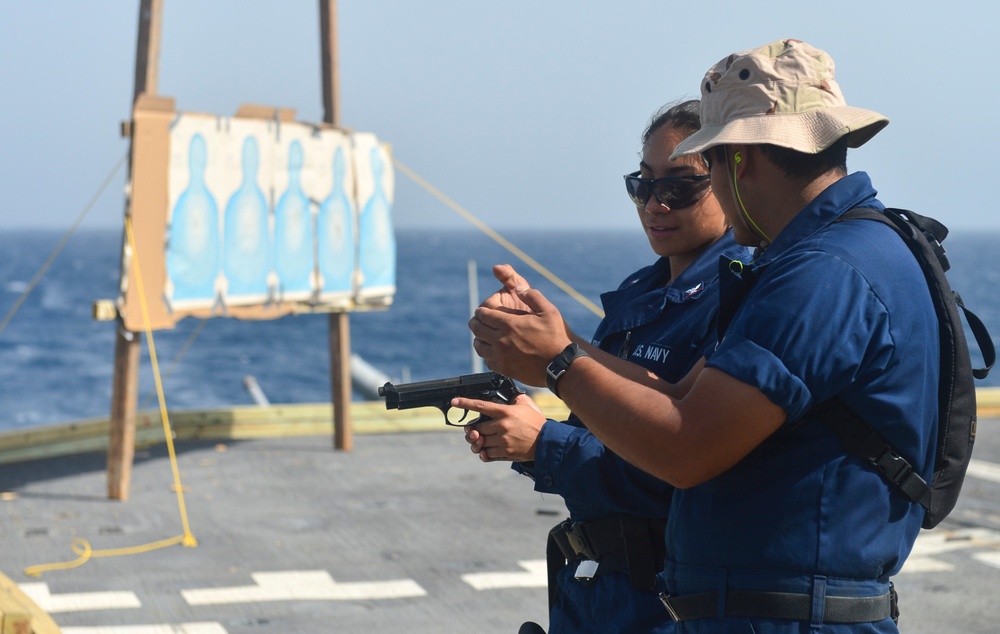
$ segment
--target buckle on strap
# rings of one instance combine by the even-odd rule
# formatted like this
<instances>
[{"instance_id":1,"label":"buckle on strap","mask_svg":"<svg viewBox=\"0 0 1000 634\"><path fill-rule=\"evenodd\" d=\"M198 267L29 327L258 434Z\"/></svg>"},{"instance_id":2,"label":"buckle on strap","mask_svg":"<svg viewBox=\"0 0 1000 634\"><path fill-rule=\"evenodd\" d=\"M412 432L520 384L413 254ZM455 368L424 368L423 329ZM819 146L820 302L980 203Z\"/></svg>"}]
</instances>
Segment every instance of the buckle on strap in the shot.
<instances>
[{"instance_id":1,"label":"buckle on strap","mask_svg":"<svg viewBox=\"0 0 1000 634\"><path fill-rule=\"evenodd\" d=\"M590 560L598 561L609 555L624 552L626 544L622 529L622 517L617 515L596 520L573 522L567 519L552 529L552 534L556 538L569 561Z\"/></svg>"},{"instance_id":2,"label":"buckle on strap","mask_svg":"<svg viewBox=\"0 0 1000 634\"><path fill-rule=\"evenodd\" d=\"M577 558L592 560L596 560L600 557L591 544L586 532L585 523L567 523L564 526L564 532L567 542Z\"/></svg>"},{"instance_id":3,"label":"buckle on strap","mask_svg":"<svg viewBox=\"0 0 1000 634\"><path fill-rule=\"evenodd\" d=\"M660 594L660 599L674 622L688 621L722 616L734 617L768 618L807 621L811 618L812 595L807 594L734 590L727 592L724 613L719 615L719 593L711 592L671 597L666 593ZM862 597L826 596L823 622L848 624L880 621L898 614L893 588L884 595Z\"/></svg>"},{"instance_id":4,"label":"buckle on strap","mask_svg":"<svg viewBox=\"0 0 1000 634\"><path fill-rule=\"evenodd\" d=\"M871 462L889 481L897 485L907 498L928 508L930 504L931 489L927 484L914 470L911 464L891 447L886 445L885 451L876 459Z\"/></svg>"},{"instance_id":5,"label":"buckle on strap","mask_svg":"<svg viewBox=\"0 0 1000 634\"><path fill-rule=\"evenodd\" d=\"M674 607L671 601L671 598L667 592L659 593L659 598L662 604L663 604L669 615L674 622L678 622L682 620L680 616Z\"/></svg>"},{"instance_id":6,"label":"buckle on strap","mask_svg":"<svg viewBox=\"0 0 1000 634\"><path fill-rule=\"evenodd\" d=\"M674 607L674 605L671 601L670 594L666 592L660 592L660 601L667 610L667 614L669 614L671 619L675 624L681 620L681 616Z\"/></svg>"},{"instance_id":7,"label":"buckle on strap","mask_svg":"<svg viewBox=\"0 0 1000 634\"><path fill-rule=\"evenodd\" d=\"M890 608L890 616L894 623L898 624L898 618L900 614L898 603L898 594L892 582L890 582L889 592L891 605Z\"/></svg>"},{"instance_id":8,"label":"buckle on strap","mask_svg":"<svg viewBox=\"0 0 1000 634\"><path fill-rule=\"evenodd\" d=\"M567 519L562 522L551 529L549 535L550 542L554 544L563 557L563 561L559 563L560 568L565 561L574 561L576 558L576 554L569 542L566 535L566 529L570 524L570 520Z\"/></svg>"},{"instance_id":9,"label":"buckle on strap","mask_svg":"<svg viewBox=\"0 0 1000 634\"><path fill-rule=\"evenodd\" d=\"M709 618L717 616L718 608L718 593L714 592L679 596L670 596L668 592L659 594L659 599L666 609L671 618L675 622L694 620L702 618Z\"/></svg>"}]
</instances>

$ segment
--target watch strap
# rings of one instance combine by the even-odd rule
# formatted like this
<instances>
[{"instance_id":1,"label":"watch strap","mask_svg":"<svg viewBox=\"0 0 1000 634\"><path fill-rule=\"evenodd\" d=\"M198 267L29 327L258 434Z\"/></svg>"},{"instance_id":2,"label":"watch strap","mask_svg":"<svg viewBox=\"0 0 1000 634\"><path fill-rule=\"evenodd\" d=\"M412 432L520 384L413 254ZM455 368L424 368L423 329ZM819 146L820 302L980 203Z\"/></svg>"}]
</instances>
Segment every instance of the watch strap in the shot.
<instances>
[{"instance_id":1,"label":"watch strap","mask_svg":"<svg viewBox=\"0 0 1000 634\"><path fill-rule=\"evenodd\" d=\"M546 385L550 391L558 397L558 382L561 377L567 370L574 360L581 357L590 356L589 354L579 347L578 343L571 343L558 355L549 364L546 369Z\"/></svg>"}]
</instances>

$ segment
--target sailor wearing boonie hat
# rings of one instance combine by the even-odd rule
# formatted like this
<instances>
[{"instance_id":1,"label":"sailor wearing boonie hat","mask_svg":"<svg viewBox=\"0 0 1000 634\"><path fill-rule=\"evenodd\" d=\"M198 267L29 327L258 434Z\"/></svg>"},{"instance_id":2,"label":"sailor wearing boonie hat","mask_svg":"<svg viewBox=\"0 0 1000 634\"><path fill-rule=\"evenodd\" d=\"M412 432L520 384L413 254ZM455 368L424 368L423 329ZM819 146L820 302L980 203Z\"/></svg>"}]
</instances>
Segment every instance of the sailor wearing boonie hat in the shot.
<instances>
[{"instance_id":1,"label":"sailor wearing boonie hat","mask_svg":"<svg viewBox=\"0 0 1000 634\"><path fill-rule=\"evenodd\" d=\"M712 185L742 244L762 247L753 263L722 281L720 317L729 324L700 379L713 370L727 377L715 382L717 399L731 382L732 411L752 411L759 397L781 409L777 421L760 415L733 424L741 433L762 438L715 475L675 493L667 531L666 606L682 632L896 632L894 592L888 580L900 570L919 532L924 509L892 492L876 472L844 453L832 431L809 414L813 406L837 395L902 451L926 480L931 474L937 421L938 339L936 318L920 268L904 244L890 229L874 222L834 222L847 210L859 207L883 209L866 173L846 173L846 148L862 146L889 122L879 113L847 105L834 76L834 61L824 52L798 40L784 40L726 57L708 71L701 85L703 128L678 145L673 156L703 153L711 163ZM740 280L755 279L752 288L740 290Z\"/></svg>"}]
</instances>

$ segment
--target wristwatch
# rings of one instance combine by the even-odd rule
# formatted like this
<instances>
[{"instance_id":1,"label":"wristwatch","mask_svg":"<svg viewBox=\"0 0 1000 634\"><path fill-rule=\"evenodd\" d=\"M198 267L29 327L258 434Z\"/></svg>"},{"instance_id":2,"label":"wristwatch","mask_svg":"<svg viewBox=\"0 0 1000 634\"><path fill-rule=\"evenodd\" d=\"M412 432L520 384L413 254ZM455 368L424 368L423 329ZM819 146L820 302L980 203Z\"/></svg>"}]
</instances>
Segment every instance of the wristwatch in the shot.
<instances>
[{"instance_id":1,"label":"wristwatch","mask_svg":"<svg viewBox=\"0 0 1000 634\"><path fill-rule=\"evenodd\" d=\"M546 384L549 390L558 397L557 385L559 380L576 358L591 356L575 343L571 343L558 355L549 364L546 369Z\"/></svg>"}]
</instances>

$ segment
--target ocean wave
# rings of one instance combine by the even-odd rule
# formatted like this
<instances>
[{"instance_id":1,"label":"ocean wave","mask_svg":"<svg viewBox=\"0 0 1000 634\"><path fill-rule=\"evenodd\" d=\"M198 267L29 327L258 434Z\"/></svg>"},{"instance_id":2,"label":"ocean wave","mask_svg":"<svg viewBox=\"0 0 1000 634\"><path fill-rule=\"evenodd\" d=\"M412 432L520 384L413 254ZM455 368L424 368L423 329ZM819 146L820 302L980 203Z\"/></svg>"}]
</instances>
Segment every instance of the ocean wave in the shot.
<instances>
[{"instance_id":1,"label":"ocean wave","mask_svg":"<svg viewBox=\"0 0 1000 634\"><path fill-rule=\"evenodd\" d=\"M55 261L34 297L30 296L0 336L0 429L55 423L108 415L114 359L114 324L94 322L88 313L93 299L117 296L122 234L111 229L68 243L65 254ZM478 261L478 288L483 297L498 287L489 270L492 263L511 262L558 307L576 333L591 334L599 318L487 238L477 233L460 231L397 230L398 291L389 310L351 314L351 350L382 373L409 382L454 376L471 372L467 262ZM155 332L155 342L168 406L177 410L251 404L242 379L252 373L272 403L328 402L330 398L327 315L301 315L272 321L250 322L224 318L212 319L191 346L188 339L201 322L185 319L173 329ZM506 237L590 299L599 303L599 293L616 287L627 275L654 260L639 230L619 232L598 231L573 233L571 240L561 231L510 233ZM946 242L953 267L948 279L996 336L1000 334L1000 294L995 292L1000 270L988 266L997 235L953 234ZM0 277L8 294L23 292L59 237L43 233L29 235L10 232L0 236ZM143 337L138 401L155 405L155 390L150 368L148 344ZM995 372L978 387L1000 386L1000 372ZM10 306L14 295L2 295ZM555 245L573 244L572 251Z\"/></svg>"}]
</instances>

